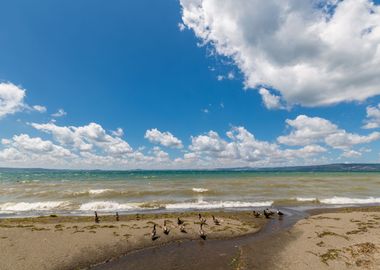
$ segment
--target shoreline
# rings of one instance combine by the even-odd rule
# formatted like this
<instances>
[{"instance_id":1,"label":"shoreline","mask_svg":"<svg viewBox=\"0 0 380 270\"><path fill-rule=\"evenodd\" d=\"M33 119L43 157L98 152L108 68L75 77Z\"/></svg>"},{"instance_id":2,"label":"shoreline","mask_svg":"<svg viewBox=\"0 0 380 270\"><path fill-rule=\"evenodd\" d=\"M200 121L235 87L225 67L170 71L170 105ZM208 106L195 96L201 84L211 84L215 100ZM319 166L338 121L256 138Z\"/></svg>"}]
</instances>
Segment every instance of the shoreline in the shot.
<instances>
[{"instance_id":1,"label":"shoreline","mask_svg":"<svg viewBox=\"0 0 380 270\"><path fill-rule=\"evenodd\" d=\"M323 247L310 245L318 237L319 229L325 227L325 231L340 230L350 222L345 217L351 215L362 218L370 214L376 219L368 221L374 226L374 232L363 231L349 236L353 243L360 244L358 238L368 234L379 233L380 206L367 206L359 205L349 207L312 209L302 212L284 208L286 215L283 219L273 218L254 218L251 211L199 211L207 218L209 226L205 226L207 241L201 240L198 234L197 214L200 212L139 214L121 215L119 221L115 221L115 216L100 216L100 224L94 223L93 217L83 216L67 216L0 219L0 248L7 251L0 254L0 260L8 265L10 269L24 269L27 264L29 269L94 269L98 270L125 269L148 269L153 266L157 269L169 269L173 263L177 263L177 269L192 269L194 263L205 269L209 267L221 269L296 269L287 258L292 257L302 261L302 257L297 252L301 245L303 249L310 249L308 253L314 261L310 269L332 269L326 263L318 264L322 257L334 263L345 256L343 247L338 255L328 253L332 248L326 244L327 252L323 253ZM186 227L189 233L185 235L180 233L176 221L177 216L186 221ZM153 222L158 224L157 230L160 237L157 241L152 241L149 236ZM161 228L165 219L171 230L168 236L164 235ZM222 221L220 226L212 225L211 215L215 215ZM345 232L328 233L329 238L338 237L344 239ZM377 257L371 260L362 259L363 263L377 262ZM279 264L279 260L288 267L284 268ZM20 248L26 244L30 249ZM334 259L327 258L330 254ZM166 254L172 254L169 259Z\"/></svg>"}]
</instances>

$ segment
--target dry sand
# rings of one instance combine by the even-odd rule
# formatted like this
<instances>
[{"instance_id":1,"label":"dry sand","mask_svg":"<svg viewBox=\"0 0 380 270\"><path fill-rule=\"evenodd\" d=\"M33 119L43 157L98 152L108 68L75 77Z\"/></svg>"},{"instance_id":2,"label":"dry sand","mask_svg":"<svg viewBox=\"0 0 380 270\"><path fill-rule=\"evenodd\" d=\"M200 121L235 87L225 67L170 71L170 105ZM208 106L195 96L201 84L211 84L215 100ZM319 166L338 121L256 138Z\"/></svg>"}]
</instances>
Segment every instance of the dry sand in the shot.
<instances>
[{"instance_id":1,"label":"dry sand","mask_svg":"<svg viewBox=\"0 0 380 270\"><path fill-rule=\"evenodd\" d=\"M79 269L114 258L132 250L154 245L161 245L168 242L186 239L199 239L199 221L196 213L187 213L179 215L185 222L186 233L181 233L177 224L176 214L134 215L120 216L120 221L116 221L112 216L100 217L100 223L95 223L92 217L48 217L0 220L0 269L30 269ZM252 219L251 214L246 212L236 213L223 213L214 213L222 223L218 226L212 222L211 213L205 214L208 226L203 226L208 239L232 237L255 232L260 229L263 222ZM154 222L157 224L158 239L152 242L151 233ZM165 219L170 230L169 235L165 235L161 229Z\"/></svg>"},{"instance_id":2,"label":"dry sand","mask_svg":"<svg viewBox=\"0 0 380 270\"><path fill-rule=\"evenodd\" d=\"M300 221L281 239L293 239L287 244L281 250L273 261L272 269L290 269L295 270L300 269L317 270L330 269L380 269L380 212L369 209L368 211L352 209L344 212L319 214Z\"/></svg>"}]
</instances>

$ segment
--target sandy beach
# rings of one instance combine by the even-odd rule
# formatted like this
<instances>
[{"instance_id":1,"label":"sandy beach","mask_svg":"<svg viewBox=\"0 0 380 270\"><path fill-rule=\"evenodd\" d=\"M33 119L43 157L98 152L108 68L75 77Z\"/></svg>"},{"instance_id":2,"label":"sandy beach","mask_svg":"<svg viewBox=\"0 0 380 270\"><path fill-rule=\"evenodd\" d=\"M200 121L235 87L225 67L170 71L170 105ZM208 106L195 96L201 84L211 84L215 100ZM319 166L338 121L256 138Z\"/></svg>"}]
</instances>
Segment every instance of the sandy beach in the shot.
<instances>
[{"instance_id":1,"label":"sandy beach","mask_svg":"<svg viewBox=\"0 0 380 270\"><path fill-rule=\"evenodd\" d=\"M180 232L176 213L166 214L124 215L117 222L114 216L100 216L100 223L95 223L93 217L48 217L13 219L4 219L0 221L0 252L1 269L87 269L96 265L95 269L148 269L156 264L156 269L169 269L175 263L177 269L190 269L194 266L212 269L380 269L380 207L346 208L330 210L320 210L301 220L289 228L278 229L288 217L283 220L275 216L269 219L253 217L252 212L212 212L203 213L208 225L203 227L208 237L203 241L199 236L199 221L197 211L178 215L184 222L187 234ZM157 239L153 241L151 235L153 224L157 224ZM161 231L165 220L170 231L168 236ZM212 220L211 215L216 215L221 224L216 226Z\"/></svg>"},{"instance_id":2,"label":"sandy beach","mask_svg":"<svg viewBox=\"0 0 380 270\"><path fill-rule=\"evenodd\" d=\"M288 238L293 238L279 253L274 263L275 269L380 269L380 213L378 208L367 209L344 209L339 212L315 215L300 221L290 230L286 232Z\"/></svg>"},{"instance_id":3,"label":"sandy beach","mask_svg":"<svg viewBox=\"0 0 380 270\"><path fill-rule=\"evenodd\" d=\"M115 258L132 250L140 249L145 247L161 245L170 242L180 241L188 239L197 239L201 240L199 234L199 224L198 213L187 213L185 214L170 214L130 215L120 216L120 220L116 221L114 216L100 216L100 223L95 223L93 217L49 217L14 219L8 219L0 220L0 262L0 269L80 269ZM227 213L217 212L219 213L203 213L208 223L203 227L207 236L206 240L227 238L257 232L263 224L264 220L253 220L249 212ZM178 215L184 222L186 233L180 232L177 222ZM151 234L153 224L157 224L157 239L151 240ZM165 219L170 232L167 236L161 229ZM211 214L216 215L221 225L215 225L212 219Z\"/></svg>"}]
</instances>

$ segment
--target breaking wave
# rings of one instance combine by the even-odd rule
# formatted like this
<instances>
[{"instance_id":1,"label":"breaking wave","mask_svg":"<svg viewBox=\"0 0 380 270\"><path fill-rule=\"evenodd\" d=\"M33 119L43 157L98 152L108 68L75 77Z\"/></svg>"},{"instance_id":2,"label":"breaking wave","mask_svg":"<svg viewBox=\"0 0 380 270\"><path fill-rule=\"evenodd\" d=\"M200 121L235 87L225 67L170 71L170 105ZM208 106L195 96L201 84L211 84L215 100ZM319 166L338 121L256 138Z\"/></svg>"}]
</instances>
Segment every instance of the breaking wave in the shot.
<instances>
[{"instance_id":1,"label":"breaking wave","mask_svg":"<svg viewBox=\"0 0 380 270\"><path fill-rule=\"evenodd\" d=\"M201 193L208 192L209 190L205 188L192 188L193 193L194 192Z\"/></svg>"},{"instance_id":2,"label":"breaking wave","mask_svg":"<svg viewBox=\"0 0 380 270\"><path fill-rule=\"evenodd\" d=\"M360 198L339 197L338 197L331 197L333 198L320 199L320 202L324 204L367 204L380 203L380 197L376 197Z\"/></svg>"}]
</instances>

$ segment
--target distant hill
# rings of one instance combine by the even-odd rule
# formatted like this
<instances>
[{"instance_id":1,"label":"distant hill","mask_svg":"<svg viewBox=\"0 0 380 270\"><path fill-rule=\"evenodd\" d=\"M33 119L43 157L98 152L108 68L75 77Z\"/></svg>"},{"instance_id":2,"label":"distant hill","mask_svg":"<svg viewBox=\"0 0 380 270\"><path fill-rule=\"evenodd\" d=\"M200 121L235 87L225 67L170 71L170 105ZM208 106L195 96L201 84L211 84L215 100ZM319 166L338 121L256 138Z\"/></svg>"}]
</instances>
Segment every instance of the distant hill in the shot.
<instances>
[{"instance_id":1,"label":"distant hill","mask_svg":"<svg viewBox=\"0 0 380 270\"><path fill-rule=\"evenodd\" d=\"M186 172L231 172L237 171L244 172L289 172L380 172L380 163L367 164L363 163L351 164L346 164L342 163L340 164L312 165L308 166L299 166L277 167L263 167L259 168L249 167L225 168L207 169L196 169L164 170L145 170L141 169L129 170L86 170L54 169L32 168L10 168L0 167L0 172L14 172L23 173L27 171L32 172L46 171L55 172L111 172L134 172L138 173L151 172L172 172L174 171L187 173Z\"/></svg>"},{"instance_id":2,"label":"distant hill","mask_svg":"<svg viewBox=\"0 0 380 270\"><path fill-rule=\"evenodd\" d=\"M376 163L377 164L360 164L362 163L354 164L345 164L332 164L320 165L300 166L278 167L256 168L246 167L242 168L226 169L221 170L245 171L273 172L380 172L380 164Z\"/></svg>"}]
</instances>

